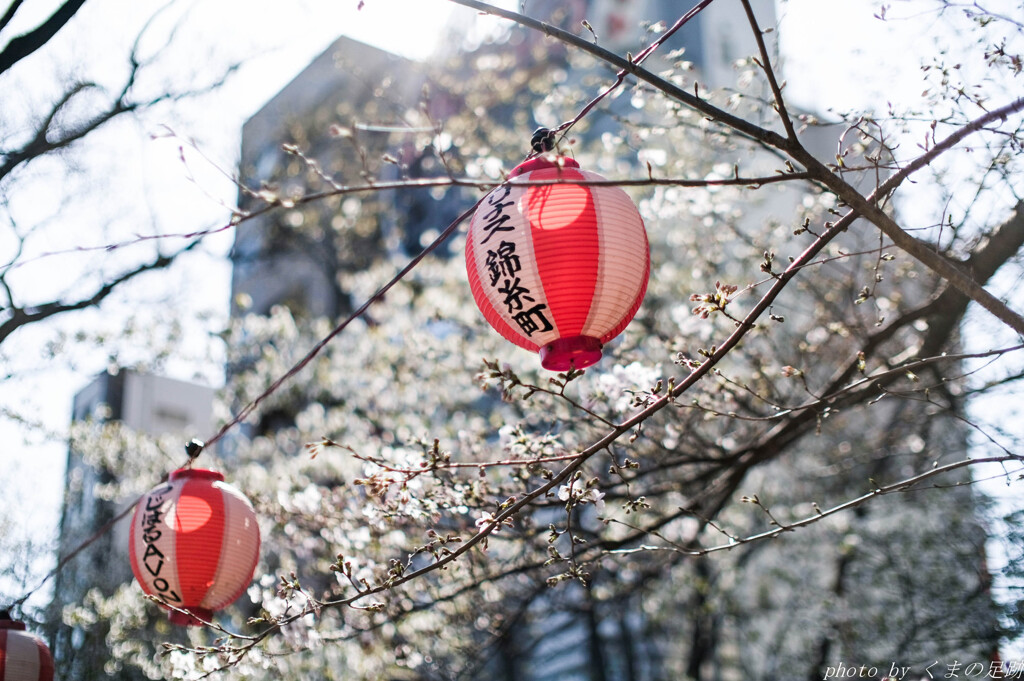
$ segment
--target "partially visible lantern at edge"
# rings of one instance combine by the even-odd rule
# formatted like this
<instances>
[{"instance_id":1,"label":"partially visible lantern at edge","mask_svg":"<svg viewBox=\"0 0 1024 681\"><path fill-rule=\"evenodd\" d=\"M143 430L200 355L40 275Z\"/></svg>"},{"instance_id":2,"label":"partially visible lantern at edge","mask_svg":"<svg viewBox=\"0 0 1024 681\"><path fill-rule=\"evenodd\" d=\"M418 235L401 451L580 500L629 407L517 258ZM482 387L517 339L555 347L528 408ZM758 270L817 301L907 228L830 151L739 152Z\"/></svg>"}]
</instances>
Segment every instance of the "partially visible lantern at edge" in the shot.
<instances>
[{"instance_id":1,"label":"partially visible lantern at edge","mask_svg":"<svg viewBox=\"0 0 1024 681\"><path fill-rule=\"evenodd\" d=\"M0 613L0 681L52 681L54 677L54 665L50 651L40 638L27 632L25 623L11 620L5 611Z\"/></svg>"},{"instance_id":2,"label":"partially visible lantern at edge","mask_svg":"<svg viewBox=\"0 0 1024 681\"><path fill-rule=\"evenodd\" d=\"M550 370L582 369L600 360L603 345L621 333L637 312L646 290L650 268L649 246L644 225L635 205L622 188L579 183L607 181L601 175L581 169L574 159L537 157L518 166L510 173L510 180L487 195L472 218L466 245L467 270L473 298L489 323L505 338L522 347L540 354L542 366Z\"/></svg>"},{"instance_id":3,"label":"partially visible lantern at edge","mask_svg":"<svg viewBox=\"0 0 1024 681\"><path fill-rule=\"evenodd\" d=\"M194 617L172 609L169 616L172 623L181 625L200 624L199 619L210 621L213 611L227 607L249 587L258 560L260 536L255 512L249 500L236 488L225 483L222 473L201 469L180 469L171 473L167 482L152 489L136 505L129 536L131 567L144 592L171 606L190 612Z\"/></svg>"}]
</instances>

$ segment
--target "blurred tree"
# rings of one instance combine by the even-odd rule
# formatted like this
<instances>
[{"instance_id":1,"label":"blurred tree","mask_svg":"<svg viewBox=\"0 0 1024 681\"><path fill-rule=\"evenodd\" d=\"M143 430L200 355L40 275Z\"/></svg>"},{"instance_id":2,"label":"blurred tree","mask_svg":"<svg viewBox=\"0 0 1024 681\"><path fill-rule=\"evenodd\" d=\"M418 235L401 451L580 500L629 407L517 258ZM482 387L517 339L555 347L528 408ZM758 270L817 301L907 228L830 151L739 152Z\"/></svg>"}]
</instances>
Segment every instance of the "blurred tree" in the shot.
<instances>
[{"instance_id":1,"label":"blurred tree","mask_svg":"<svg viewBox=\"0 0 1024 681\"><path fill-rule=\"evenodd\" d=\"M236 66L228 64L219 75L191 80L168 78L163 50L175 42L175 30L168 32L164 23L175 14L170 3L147 20L126 52L123 66L103 71L104 66L76 65L74 76L55 75L54 82L38 83L39 74L45 70L28 58L56 37L84 4L84 0L68 1L35 27L8 38L0 54L0 74L10 102L14 92L20 89L30 107L9 106L0 118L0 215L3 221L3 255L0 264L0 345L21 328L72 312L95 307L145 273L168 268L179 255L195 248L199 241L190 239L184 247L162 247L151 257L119 258L103 266L101 275L87 268L75 281L60 280L61 289L39 285L23 270L32 269L40 255L53 257L53 251L84 249L67 226L84 229L91 216L97 222L85 231L117 237L110 229L120 219L91 205L95 192L118 192L116 177L102 177L107 172L98 163L85 185L70 180L78 173L85 173L83 157L94 151L88 140L110 145L106 135L117 132L124 119L136 118L151 110L166 110L176 102L199 97L219 87ZM0 21L0 33L10 33L24 7L21 0L12 1ZM54 221L64 222L64 231L54 230ZM106 244L110 251L124 250L114 243ZM38 197L47 197L42 211ZM134 238L142 237L142 230L136 229ZM75 269L64 272L69 279Z\"/></svg>"},{"instance_id":2,"label":"blurred tree","mask_svg":"<svg viewBox=\"0 0 1024 681\"><path fill-rule=\"evenodd\" d=\"M923 0L911 7L943 20L928 25L941 47L922 57L928 89L918 109L850 113L827 125L787 105L765 29L747 0L699 2L693 19L743 13L755 52L735 62L736 85L710 90L684 52L618 53L602 48L602 28L574 14L579 2L507 12L473 0L452 0L522 26L441 64L370 68L384 57L353 42L326 58L353 82L286 122L272 146L243 148L243 185L236 215L236 318L224 335L231 370L223 427L206 457L251 496L264 523L264 558L248 599L219 620L224 629L176 632L173 640L141 625L156 614L132 588L65 607L65 620L108 622L113 667L136 667L150 676L321 679L824 679L840 665L889 672L892 664L923 672L934 661L990 664L1019 630L1018 605L993 597L985 547L989 531L969 465L995 461L1010 484L1020 475L1019 440L968 415L965 402L1018 380L1023 322L997 277L1016 282L1024 236L1021 159L1019 78L1024 27L1008 13ZM621 182L642 207L652 246L651 284L640 315L594 370L553 375L490 332L470 301L459 256L424 259L408 275L394 275L524 156L528 135L537 124L558 129L558 151ZM146 488L160 455L121 448L109 432L80 432L79 450L100 452L121 475L105 492L114 496ZM332 297L322 310L300 285L258 301L261 282L282 283L261 267L283 255L300 284L316 279ZM964 353L963 320L974 301L999 323L976 352ZM928 177L939 197L934 211L899 202L906 185ZM646 19L648 44L661 48L679 25ZM972 69L937 64L960 50ZM977 379L979 362L1002 375Z\"/></svg>"}]
</instances>

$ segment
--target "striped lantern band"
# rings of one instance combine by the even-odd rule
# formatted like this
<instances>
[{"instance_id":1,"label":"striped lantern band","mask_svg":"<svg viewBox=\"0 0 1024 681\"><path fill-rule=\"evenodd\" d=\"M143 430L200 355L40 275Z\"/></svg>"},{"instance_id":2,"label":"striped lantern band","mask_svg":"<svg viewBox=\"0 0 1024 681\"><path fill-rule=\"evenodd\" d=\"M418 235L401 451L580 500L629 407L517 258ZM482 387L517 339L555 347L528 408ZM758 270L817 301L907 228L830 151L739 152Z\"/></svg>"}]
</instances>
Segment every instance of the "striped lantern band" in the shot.
<instances>
[{"instance_id":1,"label":"striped lantern band","mask_svg":"<svg viewBox=\"0 0 1024 681\"><path fill-rule=\"evenodd\" d=\"M637 312L646 290L650 269L649 247L645 228L636 206L624 191L616 186L588 184L608 181L597 173L581 170L574 159L537 157L513 169L507 182L488 193L475 212L470 225L466 248L467 273L474 299L489 324L510 342L540 354L542 367L556 372L587 367L600 360L602 346L622 332Z\"/></svg>"},{"instance_id":2,"label":"striped lantern band","mask_svg":"<svg viewBox=\"0 0 1024 681\"><path fill-rule=\"evenodd\" d=\"M52 681L54 677L54 664L48 647L36 636L27 632L25 623L9 620L4 612L0 617L0 681Z\"/></svg>"},{"instance_id":3,"label":"striped lantern band","mask_svg":"<svg viewBox=\"0 0 1024 681\"><path fill-rule=\"evenodd\" d=\"M251 581L259 556L260 536L256 516L251 503L239 490L225 483L222 473L201 469L180 469L171 473L167 482L152 489L137 503L129 535L131 568L144 592L157 598L162 605L173 606L169 620L178 625L200 624L211 619L213 612L229 605L245 591Z\"/></svg>"}]
</instances>

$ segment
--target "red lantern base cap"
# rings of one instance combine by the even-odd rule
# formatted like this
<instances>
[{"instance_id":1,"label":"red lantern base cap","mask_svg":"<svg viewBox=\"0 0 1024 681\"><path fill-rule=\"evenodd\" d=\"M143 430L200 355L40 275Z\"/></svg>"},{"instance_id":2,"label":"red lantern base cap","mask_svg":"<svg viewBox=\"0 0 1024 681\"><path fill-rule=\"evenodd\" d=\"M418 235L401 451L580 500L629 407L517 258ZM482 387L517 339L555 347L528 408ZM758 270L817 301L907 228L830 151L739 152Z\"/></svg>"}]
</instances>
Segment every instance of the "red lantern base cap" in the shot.
<instances>
[{"instance_id":1,"label":"red lantern base cap","mask_svg":"<svg viewBox=\"0 0 1024 681\"><path fill-rule=\"evenodd\" d=\"M508 176L510 179L520 175L538 170L553 168L580 168L579 163L570 157L553 157L549 155L542 155L527 160L517 166L510 171Z\"/></svg>"},{"instance_id":2,"label":"red lantern base cap","mask_svg":"<svg viewBox=\"0 0 1024 681\"><path fill-rule=\"evenodd\" d=\"M539 352L542 366L546 369L554 371L566 371L572 369L579 370L592 365L599 361L602 355L601 349L602 345L599 339L591 336L577 336L558 339L541 348Z\"/></svg>"},{"instance_id":3,"label":"red lantern base cap","mask_svg":"<svg viewBox=\"0 0 1024 681\"><path fill-rule=\"evenodd\" d=\"M170 474L170 480L189 479L207 479L224 482L224 475L218 471L204 469L184 468L174 470Z\"/></svg>"},{"instance_id":4,"label":"red lantern base cap","mask_svg":"<svg viewBox=\"0 0 1024 681\"><path fill-rule=\"evenodd\" d=\"M171 623L179 626L202 626L206 622L212 621L213 613L210 609L198 607L187 608L188 612L172 611L169 614L169 619Z\"/></svg>"}]
</instances>

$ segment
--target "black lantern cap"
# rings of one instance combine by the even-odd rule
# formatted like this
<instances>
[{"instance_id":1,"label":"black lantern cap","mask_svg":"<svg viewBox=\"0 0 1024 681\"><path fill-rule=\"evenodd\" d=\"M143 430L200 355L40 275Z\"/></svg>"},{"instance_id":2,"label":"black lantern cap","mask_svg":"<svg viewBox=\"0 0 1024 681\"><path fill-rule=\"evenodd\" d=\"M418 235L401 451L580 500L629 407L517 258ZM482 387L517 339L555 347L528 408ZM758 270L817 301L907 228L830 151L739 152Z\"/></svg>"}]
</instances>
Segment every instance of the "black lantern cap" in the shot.
<instances>
[{"instance_id":1,"label":"black lantern cap","mask_svg":"<svg viewBox=\"0 0 1024 681\"><path fill-rule=\"evenodd\" d=\"M540 127L534 131L531 141L531 147L537 153L542 153L546 151L550 151L554 148L555 142L555 132L544 127Z\"/></svg>"},{"instance_id":2,"label":"black lantern cap","mask_svg":"<svg viewBox=\"0 0 1024 681\"><path fill-rule=\"evenodd\" d=\"M197 439L193 439L185 445L185 450L190 460L190 462L195 460L201 453L205 445L205 443Z\"/></svg>"}]
</instances>

